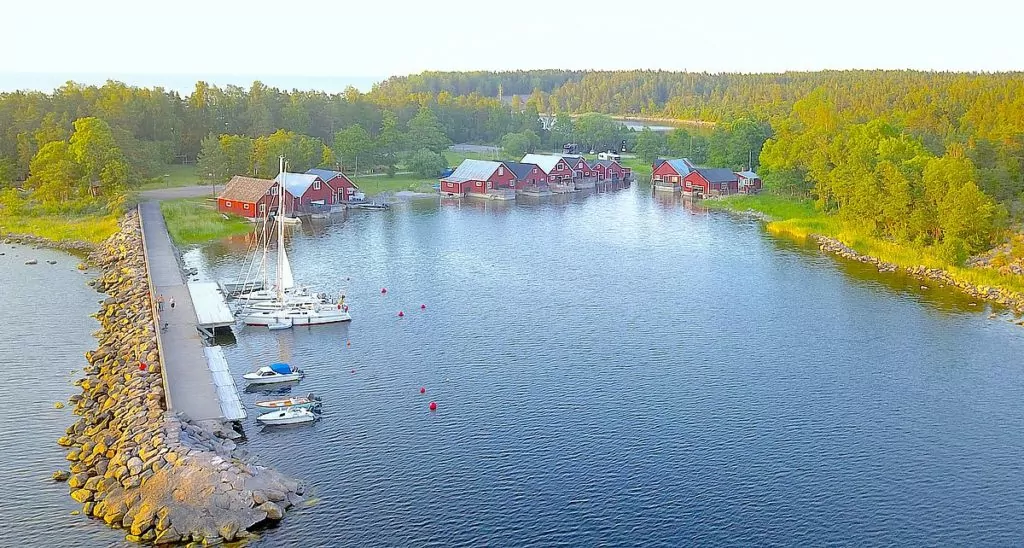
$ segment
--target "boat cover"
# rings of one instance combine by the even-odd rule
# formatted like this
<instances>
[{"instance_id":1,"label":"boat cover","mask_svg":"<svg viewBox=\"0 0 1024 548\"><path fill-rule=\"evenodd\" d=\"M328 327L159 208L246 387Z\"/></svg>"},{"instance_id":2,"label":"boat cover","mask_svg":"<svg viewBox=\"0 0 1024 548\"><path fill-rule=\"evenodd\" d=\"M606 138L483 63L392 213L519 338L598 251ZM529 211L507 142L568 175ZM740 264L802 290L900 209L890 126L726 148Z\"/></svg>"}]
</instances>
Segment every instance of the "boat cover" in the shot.
<instances>
[{"instance_id":1,"label":"boat cover","mask_svg":"<svg viewBox=\"0 0 1024 548\"><path fill-rule=\"evenodd\" d=\"M279 374L288 374L292 373L291 367L285 363L274 363L269 366L273 371Z\"/></svg>"}]
</instances>

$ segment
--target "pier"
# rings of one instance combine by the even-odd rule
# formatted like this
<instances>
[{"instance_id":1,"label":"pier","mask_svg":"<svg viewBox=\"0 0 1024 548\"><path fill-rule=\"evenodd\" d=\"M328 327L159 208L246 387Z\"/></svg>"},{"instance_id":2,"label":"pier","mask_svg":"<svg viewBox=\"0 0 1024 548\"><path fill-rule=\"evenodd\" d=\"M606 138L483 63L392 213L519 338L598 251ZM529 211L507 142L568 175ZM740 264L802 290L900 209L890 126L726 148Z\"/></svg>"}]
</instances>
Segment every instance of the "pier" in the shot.
<instances>
[{"instance_id":1,"label":"pier","mask_svg":"<svg viewBox=\"0 0 1024 548\"><path fill-rule=\"evenodd\" d=\"M203 322L210 329L209 322L223 324L223 311L215 304L203 303L203 319L198 315L189 286L185 281L158 202L148 201L139 206L149 278L154 296L163 295L164 304L157 317L165 389L169 410L183 412L194 420L239 420L246 415L239 403L238 395L219 349L208 353L200 331ZM205 295L208 288L199 288L200 294ZM169 302L173 297L175 305L172 309ZM230 385L226 385L225 374Z\"/></svg>"}]
</instances>

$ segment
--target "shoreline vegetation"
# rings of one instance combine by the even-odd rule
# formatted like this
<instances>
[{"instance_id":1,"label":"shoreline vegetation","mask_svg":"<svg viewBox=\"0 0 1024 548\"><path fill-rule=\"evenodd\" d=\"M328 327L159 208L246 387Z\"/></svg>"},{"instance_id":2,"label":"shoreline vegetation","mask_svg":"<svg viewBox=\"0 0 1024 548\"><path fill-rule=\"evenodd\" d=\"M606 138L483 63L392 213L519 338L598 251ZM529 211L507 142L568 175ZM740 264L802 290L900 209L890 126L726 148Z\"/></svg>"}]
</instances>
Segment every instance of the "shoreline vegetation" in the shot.
<instances>
[{"instance_id":1,"label":"shoreline vegetation","mask_svg":"<svg viewBox=\"0 0 1024 548\"><path fill-rule=\"evenodd\" d=\"M752 216L764 222L768 233L803 241L810 240L815 242L821 250L844 258L877 266L880 272L902 272L918 279L934 281L957 288L971 296L1007 307L1018 315L1024 314L1024 276L1003 273L995 269L978 266L962 266L950 263L926 251L863 234L842 224L839 219L816 210L811 201L766 194L745 196L737 195L717 199L705 200L704 205L710 209Z\"/></svg>"},{"instance_id":2,"label":"shoreline vegetation","mask_svg":"<svg viewBox=\"0 0 1024 548\"><path fill-rule=\"evenodd\" d=\"M161 201L160 206L167 227L172 239L176 245L188 245L231 236L245 234L253 230L253 224L237 216L226 216L216 210L212 201L207 198L185 198Z\"/></svg>"},{"instance_id":3,"label":"shoreline vegetation","mask_svg":"<svg viewBox=\"0 0 1024 548\"><path fill-rule=\"evenodd\" d=\"M138 214L133 212L122 217L119 231L109 238L89 258L102 272L90 285L108 296L95 315L102 327L96 334L98 349L86 353L85 376L74 383L82 390L68 399L79 418L56 443L67 449L68 470L54 471L53 480L67 482L71 498L82 505L82 513L127 531L125 540L160 544L198 542L215 544L250 537L248 530L267 521L281 520L288 509L303 503L303 485L268 468L255 464L234 444L238 434L216 421L194 422L184 415L167 412L162 379L162 362L153 320L153 306L146 272Z\"/></svg>"}]
</instances>

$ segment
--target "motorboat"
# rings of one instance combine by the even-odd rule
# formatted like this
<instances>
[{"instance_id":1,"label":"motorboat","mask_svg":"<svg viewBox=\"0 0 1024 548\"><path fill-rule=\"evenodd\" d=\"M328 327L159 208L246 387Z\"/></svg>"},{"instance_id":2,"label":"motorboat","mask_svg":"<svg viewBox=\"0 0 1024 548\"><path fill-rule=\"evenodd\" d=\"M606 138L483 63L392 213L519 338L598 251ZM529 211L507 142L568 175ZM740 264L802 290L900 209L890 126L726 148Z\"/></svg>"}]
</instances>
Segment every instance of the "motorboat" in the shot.
<instances>
[{"instance_id":1,"label":"motorboat","mask_svg":"<svg viewBox=\"0 0 1024 548\"><path fill-rule=\"evenodd\" d=\"M255 403L257 407L270 410L288 408L308 408L312 409L320 407L322 399L312 394L305 396L295 396L282 399L259 401Z\"/></svg>"},{"instance_id":2,"label":"motorboat","mask_svg":"<svg viewBox=\"0 0 1024 548\"><path fill-rule=\"evenodd\" d=\"M302 379L304 375L302 370L285 363L274 363L270 365L261 367L255 371L243 375L243 379L252 384L268 384L295 381Z\"/></svg>"},{"instance_id":3,"label":"motorboat","mask_svg":"<svg viewBox=\"0 0 1024 548\"><path fill-rule=\"evenodd\" d=\"M317 420L318 415L308 408L287 407L279 410L275 410L258 416L257 421L266 425L281 425L307 423Z\"/></svg>"}]
</instances>

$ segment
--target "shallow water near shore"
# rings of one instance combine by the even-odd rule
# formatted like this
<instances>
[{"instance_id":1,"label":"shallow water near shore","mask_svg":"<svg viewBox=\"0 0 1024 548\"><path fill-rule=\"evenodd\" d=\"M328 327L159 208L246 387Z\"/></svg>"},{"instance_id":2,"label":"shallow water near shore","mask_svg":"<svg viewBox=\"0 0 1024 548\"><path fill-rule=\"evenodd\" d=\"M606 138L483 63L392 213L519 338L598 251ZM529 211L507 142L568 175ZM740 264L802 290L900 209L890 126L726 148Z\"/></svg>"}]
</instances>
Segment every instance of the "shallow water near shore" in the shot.
<instances>
[{"instance_id":1,"label":"shallow water near shore","mask_svg":"<svg viewBox=\"0 0 1024 548\"><path fill-rule=\"evenodd\" d=\"M0 244L0 303L0 372L5 380L0 385L0 399L4 412L0 420L0 473L5 485L4 497L0 501L0 513L4 518L0 533L0 546L107 546L124 544L124 533L109 529L100 522L69 513L82 507L69 497L67 483L51 481L50 474L56 470L69 468L63 451L55 442L75 420L71 405L56 410L53 404L81 391L71 383L83 376L84 352L96 348L91 333L100 327L90 315L98 310L98 301L106 298L87 285L93 274L76 270L80 259L58 251ZM39 265L24 265L25 260L37 258Z\"/></svg>"},{"instance_id":2,"label":"shallow water near shore","mask_svg":"<svg viewBox=\"0 0 1024 548\"><path fill-rule=\"evenodd\" d=\"M759 223L701 211L684 202L634 190L514 204L425 200L400 204L389 212L357 211L328 223L306 224L289 236L289 255L298 280L328 291L346 290L354 319L351 324L280 331L242 327L220 340L236 378L256 366L283 359L306 369L306 379L277 393L316 393L324 398L324 419L310 427L259 428L251 405L263 392L241 392L250 410L243 447L277 469L312 483L314 503L263 533L253 546L527 545L844 544L1014 544L1024 535L1024 481L1023 330L964 295L830 256L764 233ZM0 534L0 546L41 537L58 544L118 545L124 534L67 512L78 507L48 475L66 463L55 440L72 421L70 410L51 406L74 392L72 370L83 366L98 299L70 258L51 267L37 251L41 265L23 266L24 258L0 257L6 302L1 365L10 376L20 362L36 364L31 378L0 385L4 402L28 396L31 417L4 419L0 471L21 496L2 501L2 514L16 518ZM244 239L230 239L185 252L203 278L234 278L247 250ZM71 365L57 367L53 346L60 346ZM59 326L58 336L37 325Z\"/></svg>"}]
</instances>

